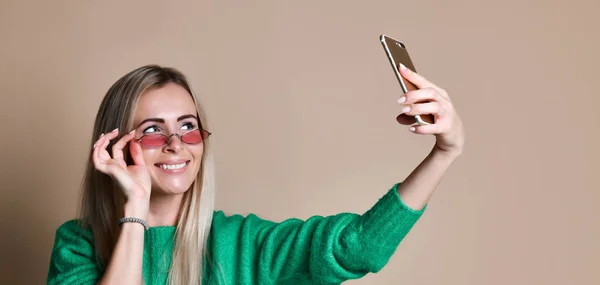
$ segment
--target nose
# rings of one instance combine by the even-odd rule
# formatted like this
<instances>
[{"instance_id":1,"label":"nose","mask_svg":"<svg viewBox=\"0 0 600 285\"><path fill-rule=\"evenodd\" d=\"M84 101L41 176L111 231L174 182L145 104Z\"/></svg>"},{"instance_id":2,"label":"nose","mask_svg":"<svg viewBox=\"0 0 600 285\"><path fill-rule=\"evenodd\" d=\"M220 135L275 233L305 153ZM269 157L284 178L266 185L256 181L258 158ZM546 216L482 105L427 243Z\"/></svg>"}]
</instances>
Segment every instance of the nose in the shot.
<instances>
[{"instance_id":1,"label":"nose","mask_svg":"<svg viewBox=\"0 0 600 285\"><path fill-rule=\"evenodd\" d=\"M181 140L180 136L176 134L174 134L170 136L167 143L165 147L165 150L168 152L177 153L182 150L183 146L183 142Z\"/></svg>"}]
</instances>

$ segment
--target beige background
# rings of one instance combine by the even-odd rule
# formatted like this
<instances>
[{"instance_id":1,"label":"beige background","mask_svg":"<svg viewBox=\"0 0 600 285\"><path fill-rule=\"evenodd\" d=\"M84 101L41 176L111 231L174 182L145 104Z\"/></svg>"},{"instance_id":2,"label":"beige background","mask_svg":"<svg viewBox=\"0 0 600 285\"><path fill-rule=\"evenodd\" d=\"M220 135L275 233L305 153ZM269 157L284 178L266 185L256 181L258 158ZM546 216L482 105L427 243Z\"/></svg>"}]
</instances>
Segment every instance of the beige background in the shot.
<instances>
[{"instance_id":1,"label":"beige background","mask_svg":"<svg viewBox=\"0 0 600 285\"><path fill-rule=\"evenodd\" d=\"M237 213L253 212L271 220L333 214L343 211L364 212L394 183L402 179L426 156L434 139L413 135L395 122L399 88L377 38L382 32L405 41L420 73L448 91L464 119L467 132L466 152L445 177L428 210L382 272L348 284L600 284L600 243L598 161L600 157L598 127L600 24L598 1L478 1L455 1L195 1L191 3L140 1L3 1L0 5L0 116L2 135L0 154L0 228L0 284L44 284L56 227L74 216L95 113L106 90L117 78L140 65L155 63L177 67L189 76L208 112L218 166L218 208Z\"/></svg>"}]
</instances>

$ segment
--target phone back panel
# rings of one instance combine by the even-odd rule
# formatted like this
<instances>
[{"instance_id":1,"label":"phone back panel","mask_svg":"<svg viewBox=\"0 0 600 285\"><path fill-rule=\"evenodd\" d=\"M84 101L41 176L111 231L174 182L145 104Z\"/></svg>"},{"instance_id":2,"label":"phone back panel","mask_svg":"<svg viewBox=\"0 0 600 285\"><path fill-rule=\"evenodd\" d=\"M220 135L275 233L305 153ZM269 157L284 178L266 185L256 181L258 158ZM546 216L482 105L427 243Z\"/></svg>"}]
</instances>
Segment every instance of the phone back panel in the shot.
<instances>
[{"instance_id":1,"label":"phone back panel","mask_svg":"<svg viewBox=\"0 0 600 285\"><path fill-rule=\"evenodd\" d=\"M409 55L405 45L399 41L384 35L382 35L381 38L382 44L394 69L394 71L403 91L406 92L419 89L414 84L404 78L400 73L398 69L401 63L408 68L417 73L417 71ZM428 114L417 116L419 121L421 120L427 123L434 123L435 119L434 119L433 115Z\"/></svg>"},{"instance_id":2,"label":"phone back panel","mask_svg":"<svg viewBox=\"0 0 600 285\"><path fill-rule=\"evenodd\" d=\"M398 69L401 63L408 68L415 72L417 72L415 67L410 57L404 44L387 36L383 36L382 39L385 43L384 47L386 48L389 53L388 55L393 63L395 70L396 75L401 84L405 92L406 92L418 89L416 86L409 81L403 78L397 69Z\"/></svg>"}]
</instances>

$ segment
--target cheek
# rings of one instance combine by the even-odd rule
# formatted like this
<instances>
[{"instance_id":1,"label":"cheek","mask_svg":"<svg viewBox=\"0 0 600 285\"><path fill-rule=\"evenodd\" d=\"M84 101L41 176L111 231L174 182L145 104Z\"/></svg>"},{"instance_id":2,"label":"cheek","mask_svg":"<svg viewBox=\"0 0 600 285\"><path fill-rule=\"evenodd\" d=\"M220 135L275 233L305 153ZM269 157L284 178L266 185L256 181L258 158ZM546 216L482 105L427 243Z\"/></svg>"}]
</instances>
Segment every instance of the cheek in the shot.
<instances>
[{"instance_id":1,"label":"cheek","mask_svg":"<svg viewBox=\"0 0 600 285\"><path fill-rule=\"evenodd\" d=\"M144 159L144 161L148 169L150 169L150 167L154 165L154 159L156 156L156 154L157 150L153 149L143 149L142 151Z\"/></svg>"},{"instance_id":2,"label":"cheek","mask_svg":"<svg viewBox=\"0 0 600 285\"><path fill-rule=\"evenodd\" d=\"M201 166L201 163L204 149L203 145L198 145L200 146L192 146L192 147L188 149L189 153L190 153L194 160L194 172L197 174Z\"/></svg>"},{"instance_id":3,"label":"cheek","mask_svg":"<svg viewBox=\"0 0 600 285\"><path fill-rule=\"evenodd\" d=\"M203 144L199 144L199 145L191 147L190 152L195 159L197 160L201 160L203 154L204 146Z\"/></svg>"}]
</instances>

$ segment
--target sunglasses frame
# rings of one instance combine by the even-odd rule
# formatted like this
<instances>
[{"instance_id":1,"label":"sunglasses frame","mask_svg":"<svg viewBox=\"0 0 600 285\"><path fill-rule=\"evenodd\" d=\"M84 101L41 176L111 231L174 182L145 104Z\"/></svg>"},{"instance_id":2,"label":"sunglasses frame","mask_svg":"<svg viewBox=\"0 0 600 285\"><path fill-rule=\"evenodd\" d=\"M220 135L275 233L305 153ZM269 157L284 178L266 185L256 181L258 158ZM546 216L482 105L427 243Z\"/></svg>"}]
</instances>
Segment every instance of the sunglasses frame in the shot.
<instances>
[{"instance_id":1,"label":"sunglasses frame","mask_svg":"<svg viewBox=\"0 0 600 285\"><path fill-rule=\"evenodd\" d=\"M165 146L169 144L170 141L173 136L177 136L181 142L186 144L193 145L202 143L212 135L212 133L206 130L202 129L198 128L200 129L195 129L187 131L181 135L174 133L168 136L163 134L145 134L143 135L139 138L134 138L134 141L138 142L142 146L148 148L160 148ZM157 146L148 146L142 143L141 142L142 139L147 136L155 136L157 135L162 136L167 138L165 143L163 145ZM202 138L201 142L195 143L188 143L183 140L182 137L189 133L195 131L199 131L200 133L201 138L204 131L207 134L205 138Z\"/></svg>"}]
</instances>

